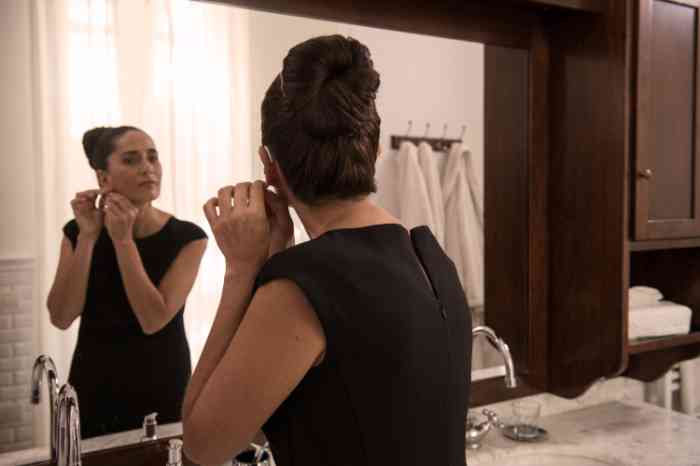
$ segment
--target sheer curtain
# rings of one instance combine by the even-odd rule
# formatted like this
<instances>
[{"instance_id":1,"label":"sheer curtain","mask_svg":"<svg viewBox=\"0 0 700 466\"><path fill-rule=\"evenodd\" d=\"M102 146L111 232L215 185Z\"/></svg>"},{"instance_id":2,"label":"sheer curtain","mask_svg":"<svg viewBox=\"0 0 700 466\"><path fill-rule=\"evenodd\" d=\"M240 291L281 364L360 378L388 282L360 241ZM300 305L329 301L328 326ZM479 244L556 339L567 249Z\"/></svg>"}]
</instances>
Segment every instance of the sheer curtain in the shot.
<instances>
[{"instance_id":1,"label":"sheer curtain","mask_svg":"<svg viewBox=\"0 0 700 466\"><path fill-rule=\"evenodd\" d=\"M83 132L94 126L127 124L141 127L152 136L161 155L163 167L162 193L154 205L183 219L195 222L208 232L210 240L198 278L187 302L185 320L194 365L198 360L218 303L224 265L201 209L202 204L221 186L252 178L252 160L249 125L248 12L239 9L183 0L33 0L32 8L34 112L36 116L38 227L39 349L55 358L61 380L66 381L77 333L77 322L67 331L56 330L50 323L44 304L56 269L63 224L72 217L69 202L75 192L96 187L95 177L83 154L81 140Z\"/></svg>"}]
</instances>

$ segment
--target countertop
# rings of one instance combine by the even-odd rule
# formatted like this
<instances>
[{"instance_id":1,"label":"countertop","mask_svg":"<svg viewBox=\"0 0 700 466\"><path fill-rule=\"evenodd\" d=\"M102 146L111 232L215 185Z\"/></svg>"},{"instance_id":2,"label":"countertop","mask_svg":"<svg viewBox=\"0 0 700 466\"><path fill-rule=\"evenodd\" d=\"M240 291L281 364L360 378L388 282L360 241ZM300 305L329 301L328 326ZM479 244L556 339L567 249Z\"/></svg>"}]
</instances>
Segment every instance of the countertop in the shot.
<instances>
[{"instance_id":1,"label":"countertop","mask_svg":"<svg viewBox=\"0 0 700 466\"><path fill-rule=\"evenodd\" d=\"M548 439L538 443L521 443L504 438L496 428L487 435L481 449L467 452L468 466L509 466L518 457L526 456L533 457L555 454L587 457L615 466L700 466L700 420L680 413L667 410L643 402L613 401L581 409L544 417L537 423L549 432ZM141 429L83 441L83 453L139 441L141 434ZM18 466L48 458L47 450L38 448L0 455L0 466ZM159 425L158 434L161 438L181 433L181 424Z\"/></svg>"},{"instance_id":2,"label":"countertop","mask_svg":"<svg viewBox=\"0 0 700 466\"><path fill-rule=\"evenodd\" d=\"M613 401L577 410L541 418L538 424L549 432L548 439L537 443L516 442L503 437L497 428L488 433L480 449L467 452L468 466L506 466L516 462L516 457L526 455L533 458L550 454L582 456L614 465L629 466L700 466L700 420L684 414L667 410L642 402Z\"/></svg>"},{"instance_id":3,"label":"countertop","mask_svg":"<svg viewBox=\"0 0 700 466\"><path fill-rule=\"evenodd\" d=\"M139 443L143 435L143 429L135 429L114 434L101 436L88 439L81 442L81 449L83 454L105 449L134 444ZM41 447L0 454L0 466L20 466L32 463L48 460L50 456L49 449L45 447ZM182 434L182 424L179 423L157 425L157 435L161 438L174 436Z\"/></svg>"}]
</instances>

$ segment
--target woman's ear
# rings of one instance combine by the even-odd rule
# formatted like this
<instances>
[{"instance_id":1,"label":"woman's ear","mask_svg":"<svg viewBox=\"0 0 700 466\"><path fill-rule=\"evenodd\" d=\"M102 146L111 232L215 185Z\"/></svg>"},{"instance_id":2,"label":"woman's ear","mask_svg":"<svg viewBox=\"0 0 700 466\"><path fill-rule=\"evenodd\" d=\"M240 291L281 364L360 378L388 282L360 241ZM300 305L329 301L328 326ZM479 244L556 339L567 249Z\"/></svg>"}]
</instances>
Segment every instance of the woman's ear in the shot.
<instances>
[{"instance_id":1,"label":"woman's ear","mask_svg":"<svg viewBox=\"0 0 700 466\"><path fill-rule=\"evenodd\" d=\"M258 153L264 168L264 173L266 178L266 182L271 185L275 186L278 179L277 173L277 169L269 151L269 149L265 146L260 146Z\"/></svg>"},{"instance_id":2,"label":"woman's ear","mask_svg":"<svg viewBox=\"0 0 700 466\"><path fill-rule=\"evenodd\" d=\"M278 163L274 159L267 146L261 146L259 149L259 156L264 166L264 171L267 184L274 187L277 194L287 202L292 200L290 191L286 181Z\"/></svg>"},{"instance_id":3,"label":"woman's ear","mask_svg":"<svg viewBox=\"0 0 700 466\"><path fill-rule=\"evenodd\" d=\"M96 170L96 176L99 188L102 189L106 188L109 184L109 177L108 173L104 170L100 169Z\"/></svg>"}]
</instances>

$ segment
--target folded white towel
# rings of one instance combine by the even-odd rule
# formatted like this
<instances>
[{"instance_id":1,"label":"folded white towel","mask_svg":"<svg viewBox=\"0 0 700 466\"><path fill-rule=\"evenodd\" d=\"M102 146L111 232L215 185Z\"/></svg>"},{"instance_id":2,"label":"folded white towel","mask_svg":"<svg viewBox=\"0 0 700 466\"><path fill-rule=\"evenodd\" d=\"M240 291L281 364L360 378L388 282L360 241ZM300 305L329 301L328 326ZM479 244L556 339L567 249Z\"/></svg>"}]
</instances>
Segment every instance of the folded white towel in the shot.
<instances>
[{"instance_id":1,"label":"folded white towel","mask_svg":"<svg viewBox=\"0 0 700 466\"><path fill-rule=\"evenodd\" d=\"M629 318L628 338L631 339L647 337L656 337L670 335L689 334L692 315L691 309L685 306L668 301L662 301L652 305L630 309Z\"/></svg>"},{"instance_id":2,"label":"folded white towel","mask_svg":"<svg viewBox=\"0 0 700 466\"><path fill-rule=\"evenodd\" d=\"M630 308L634 308L642 306L654 305L663 299L662 293L657 289L645 286L634 286L629 289L629 304Z\"/></svg>"}]
</instances>

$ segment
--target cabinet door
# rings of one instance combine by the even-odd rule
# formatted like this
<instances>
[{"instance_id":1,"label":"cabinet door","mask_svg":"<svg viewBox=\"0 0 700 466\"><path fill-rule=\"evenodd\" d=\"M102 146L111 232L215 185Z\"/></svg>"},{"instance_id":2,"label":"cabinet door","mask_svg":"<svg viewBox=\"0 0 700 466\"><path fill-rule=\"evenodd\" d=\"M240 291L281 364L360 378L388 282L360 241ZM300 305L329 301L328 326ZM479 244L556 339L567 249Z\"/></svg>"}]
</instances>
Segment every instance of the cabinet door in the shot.
<instances>
[{"instance_id":1,"label":"cabinet door","mask_svg":"<svg viewBox=\"0 0 700 466\"><path fill-rule=\"evenodd\" d=\"M699 107L698 78L698 14L699 0L639 0L638 17L636 147L636 163L634 167L635 205L635 239L679 238L700 236L700 163L698 138L700 123L697 113Z\"/></svg>"}]
</instances>

